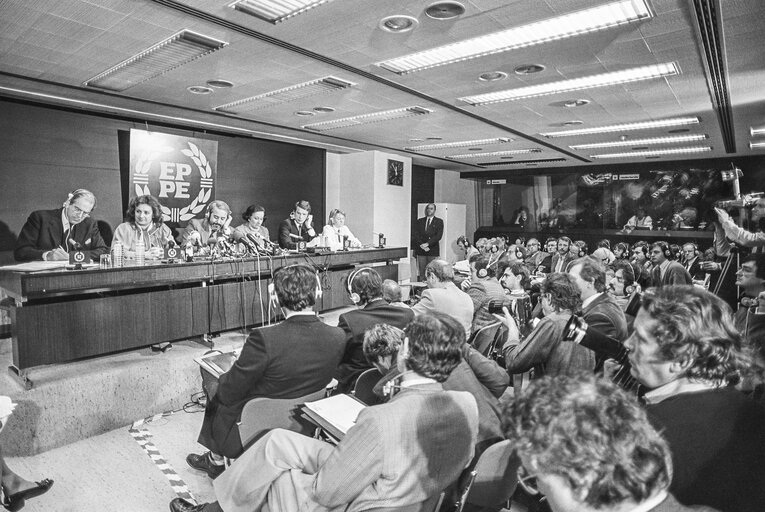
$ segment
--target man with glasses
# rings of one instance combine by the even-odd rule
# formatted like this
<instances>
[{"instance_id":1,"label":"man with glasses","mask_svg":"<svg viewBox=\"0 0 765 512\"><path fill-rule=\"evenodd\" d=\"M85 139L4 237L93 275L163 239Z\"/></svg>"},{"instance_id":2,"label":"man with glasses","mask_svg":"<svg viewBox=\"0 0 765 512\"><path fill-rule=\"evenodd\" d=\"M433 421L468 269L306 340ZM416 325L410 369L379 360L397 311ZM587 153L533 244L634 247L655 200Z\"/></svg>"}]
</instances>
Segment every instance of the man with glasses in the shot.
<instances>
[{"instance_id":1,"label":"man with glasses","mask_svg":"<svg viewBox=\"0 0 765 512\"><path fill-rule=\"evenodd\" d=\"M552 258L550 254L540 249L540 243L536 238L532 238L527 241L526 246L527 253L525 261L525 264L532 275L536 273L540 266L544 266L548 271L551 264L551 260Z\"/></svg>"},{"instance_id":2,"label":"man with glasses","mask_svg":"<svg viewBox=\"0 0 765 512\"><path fill-rule=\"evenodd\" d=\"M100 233L97 224L90 216L96 205L96 199L93 193L84 189L78 189L69 194L61 208L50 210L40 210L32 212L20 233L14 251L14 256L17 261L64 261L69 259L69 251L80 250L91 260L97 261L100 255L109 251Z\"/></svg>"},{"instance_id":3,"label":"man with glasses","mask_svg":"<svg viewBox=\"0 0 765 512\"><path fill-rule=\"evenodd\" d=\"M504 414L505 435L515 447L522 464L518 483L531 494L544 494L553 512L576 512L616 511L665 512L712 511L705 507L687 507L680 504L668 491L673 473L671 453L667 443L651 424L638 402L612 383L593 375L548 377L532 382L523 394L508 402Z\"/></svg>"}]
</instances>

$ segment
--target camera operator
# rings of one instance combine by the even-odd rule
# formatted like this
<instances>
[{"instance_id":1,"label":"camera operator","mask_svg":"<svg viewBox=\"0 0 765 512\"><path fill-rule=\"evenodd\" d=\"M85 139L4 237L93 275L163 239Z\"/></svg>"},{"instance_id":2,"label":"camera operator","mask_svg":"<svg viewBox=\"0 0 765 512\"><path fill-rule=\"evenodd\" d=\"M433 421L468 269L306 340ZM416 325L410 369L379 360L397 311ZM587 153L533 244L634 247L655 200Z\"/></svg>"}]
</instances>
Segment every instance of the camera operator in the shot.
<instances>
[{"instance_id":1,"label":"camera operator","mask_svg":"<svg viewBox=\"0 0 765 512\"><path fill-rule=\"evenodd\" d=\"M733 242L746 247L760 247L765 246L765 233L762 228L762 224L765 220L765 197L761 197L755 203L751 210L751 217L752 223L758 226L758 231L754 232L748 231L743 228L738 226L727 212L723 209L719 207L715 208L720 224L725 232L725 236Z\"/></svg>"}]
</instances>

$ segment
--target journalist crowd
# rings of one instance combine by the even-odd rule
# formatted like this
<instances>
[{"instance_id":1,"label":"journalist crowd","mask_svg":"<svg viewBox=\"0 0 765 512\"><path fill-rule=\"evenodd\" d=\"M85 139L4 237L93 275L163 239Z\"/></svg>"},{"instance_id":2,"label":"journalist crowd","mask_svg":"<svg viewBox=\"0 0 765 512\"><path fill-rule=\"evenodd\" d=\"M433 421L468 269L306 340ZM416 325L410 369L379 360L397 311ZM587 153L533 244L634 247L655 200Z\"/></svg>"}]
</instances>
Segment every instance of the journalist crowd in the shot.
<instances>
[{"instance_id":1,"label":"journalist crowd","mask_svg":"<svg viewBox=\"0 0 765 512\"><path fill-rule=\"evenodd\" d=\"M456 240L464 255L455 263L438 251L445 229L435 204L429 204L412 229L413 277L407 285L383 278L374 267L356 267L343 282L353 308L340 315L337 327L326 324L316 313L323 286L315 268L306 264L285 265L274 272L269 295L285 319L252 330L231 369L221 375L208 397L198 439L205 452L196 454L190 438L187 464L212 478L217 502L199 504L178 497L169 504L172 511L349 511L522 510L644 512L710 511L759 512L765 509L765 257L765 234L740 228L725 210L718 210L714 243L706 248L685 240L614 242L602 238L594 248L561 232L546 238ZM19 261L67 259L73 249L96 261L119 244L124 258L162 259L173 246L195 255L214 255L216 251L261 255L317 244L334 250L361 247L340 209L333 209L324 228L314 227L310 203L299 200L271 242L264 207L253 204L242 213L240 226L231 227L234 215L225 201L211 201L203 218L190 221L175 237L163 221L162 206L153 196L134 197L108 248L92 218L97 198L81 188L69 195L61 208L33 212L21 232L14 254ZM344 437L332 441L288 429L275 429L253 440L242 440L239 427L246 404L254 398L295 399L319 393L352 394L366 405ZM493 484L478 485L493 460ZM646 226L645 212L639 212L629 223ZM765 216L764 199L753 208L753 216ZM525 223L529 212L519 210L515 223ZM723 290L734 290L732 304ZM547 225L559 218L551 212Z\"/></svg>"}]
</instances>

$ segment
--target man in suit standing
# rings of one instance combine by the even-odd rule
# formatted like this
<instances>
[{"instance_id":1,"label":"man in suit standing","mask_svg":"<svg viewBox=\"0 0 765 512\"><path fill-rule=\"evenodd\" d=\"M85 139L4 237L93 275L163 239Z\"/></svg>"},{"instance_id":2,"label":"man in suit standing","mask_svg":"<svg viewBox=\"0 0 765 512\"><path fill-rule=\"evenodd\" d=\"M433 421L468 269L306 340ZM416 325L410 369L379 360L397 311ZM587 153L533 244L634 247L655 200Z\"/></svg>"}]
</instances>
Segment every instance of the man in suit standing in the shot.
<instances>
[{"instance_id":1,"label":"man in suit standing","mask_svg":"<svg viewBox=\"0 0 765 512\"><path fill-rule=\"evenodd\" d=\"M443 231L444 227L443 220L435 216L436 207L434 203L429 203L425 209L426 216L416 221L415 228L412 239L412 244L417 261L418 274L417 278L421 281L425 278L425 269L428 263L440 256L440 252L439 243L443 235Z\"/></svg>"},{"instance_id":2,"label":"man in suit standing","mask_svg":"<svg viewBox=\"0 0 765 512\"><path fill-rule=\"evenodd\" d=\"M278 429L269 432L238 458L213 485L219 502L196 505L180 498L173 499L170 509L174 512L251 512L257 510L318 512L330 509L355 511L380 509L395 510L417 506L434 499L450 484L456 480L473 455L478 429L478 412L475 399L469 392L445 391L442 384L461 361L460 343L464 338L461 328L454 322L445 322L437 315L419 316L407 326L403 343L397 357L397 364L402 372L399 384L392 386L395 393L388 403L365 408L337 446L296 433Z\"/></svg>"},{"instance_id":3,"label":"man in suit standing","mask_svg":"<svg viewBox=\"0 0 765 512\"><path fill-rule=\"evenodd\" d=\"M651 278L651 286L658 287L673 285L688 285L693 284L691 276L684 266L671 258L674 257L670 248L666 242L661 241L652 243L651 248L650 257L652 265Z\"/></svg>"},{"instance_id":4,"label":"man in suit standing","mask_svg":"<svg viewBox=\"0 0 765 512\"><path fill-rule=\"evenodd\" d=\"M203 455L189 454L186 460L192 468L205 472L213 479L224 471L222 456L237 458L243 451L237 423L247 401L257 397L295 399L320 390L330 382L343 353L344 337L342 330L322 323L312 310L321 290L316 274L309 266L293 265L278 270L274 276L271 300L278 301L285 315L285 320L276 325L254 329L250 334L237 360L231 369L220 377L218 390L206 406L204 419L198 442L210 450Z\"/></svg>"},{"instance_id":5,"label":"man in suit standing","mask_svg":"<svg viewBox=\"0 0 765 512\"><path fill-rule=\"evenodd\" d=\"M458 288L453 282L454 276L453 266L444 260L436 259L426 265L425 278L428 288L422 292L421 300L411 308L415 314L426 314L437 311L452 316L465 328L466 337L469 337L472 329L473 309L473 303L469 295Z\"/></svg>"},{"instance_id":6,"label":"man in suit standing","mask_svg":"<svg viewBox=\"0 0 765 512\"><path fill-rule=\"evenodd\" d=\"M563 236L558 239L557 244L557 253L552 256L550 272L557 272L566 273L569 263L577 258L571 253L570 249L572 242L570 238Z\"/></svg>"},{"instance_id":7,"label":"man in suit standing","mask_svg":"<svg viewBox=\"0 0 765 512\"><path fill-rule=\"evenodd\" d=\"M296 249L298 243L302 241L308 243L318 236L313 227L312 223L311 206L309 202L305 200L301 200L295 204L295 208L288 219L283 220L280 224L278 229L279 237L279 246L284 249Z\"/></svg>"},{"instance_id":8,"label":"man in suit standing","mask_svg":"<svg viewBox=\"0 0 765 512\"><path fill-rule=\"evenodd\" d=\"M97 224L90 216L96 205L96 199L93 193L84 189L78 189L69 194L61 209L33 211L22 228L15 246L14 255L16 261L65 261L69 259L69 251L81 249L90 260L97 261L100 255L108 252L108 248L101 236Z\"/></svg>"},{"instance_id":9,"label":"man in suit standing","mask_svg":"<svg viewBox=\"0 0 765 512\"><path fill-rule=\"evenodd\" d=\"M372 367L363 354L363 340L366 330L378 323L387 324L402 329L415 317L411 309L398 307L387 303L383 298L383 288L381 276L373 268L363 267L350 273L348 277L347 288L351 299L358 309L340 315L338 326L345 332L345 353L340 364L336 369L335 377L338 381L338 392L351 392L356 380L362 372Z\"/></svg>"}]
</instances>

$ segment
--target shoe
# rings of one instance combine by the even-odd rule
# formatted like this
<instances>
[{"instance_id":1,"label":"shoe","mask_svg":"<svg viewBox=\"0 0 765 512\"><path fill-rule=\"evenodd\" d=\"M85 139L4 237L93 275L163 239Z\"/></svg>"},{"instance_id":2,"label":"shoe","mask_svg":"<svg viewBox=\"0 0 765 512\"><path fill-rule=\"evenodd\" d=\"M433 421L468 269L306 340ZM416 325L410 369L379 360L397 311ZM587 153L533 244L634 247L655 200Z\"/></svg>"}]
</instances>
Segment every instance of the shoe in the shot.
<instances>
[{"instance_id":1,"label":"shoe","mask_svg":"<svg viewBox=\"0 0 765 512\"><path fill-rule=\"evenodd\" d=\"M182 498L174 498L170 503L170 512L202 512L207 504L205 503L197 505L194 505L190 502Z\"/></svg>"},{"instance_id":2,"label":"shoe","mask_svg":"<svg viewBox=\"0 0 765 512\"><path fill-rule=\"evenodd\" d=\"M154 352L163 352L163 353L170 349L172 349L172 343L168 342L162 342L164 343L155 344L151 345L151 350Z\"/></svg>"},{"instance_id":3,"label":"shoe","mask_svg":"<svg viewBox=\"0 0 765 512\"><path fill-rule=\"evenodd\" d=\"M6 495L1 503L7 510L14 511L20 510L24 505L25 500L39 496L47 492L54 483L53 479L45 479L36 483L35 487L30 488L23 491L17 492L11 495Z\"/></svg>"},{"instance_id":4,"label":"shoe","mask_svg":"<svg viewBox=\"0 0 765 512\"><path fill-rule=\"evenodd\" d=\"M214 465L210 457L210 452L207 452L201 455L191 453L191 454L187 455L186 460L189 466L197 470L206 472L211 479L217 478L225 469L225 465Z\"/></svg>"}]
</instances>

